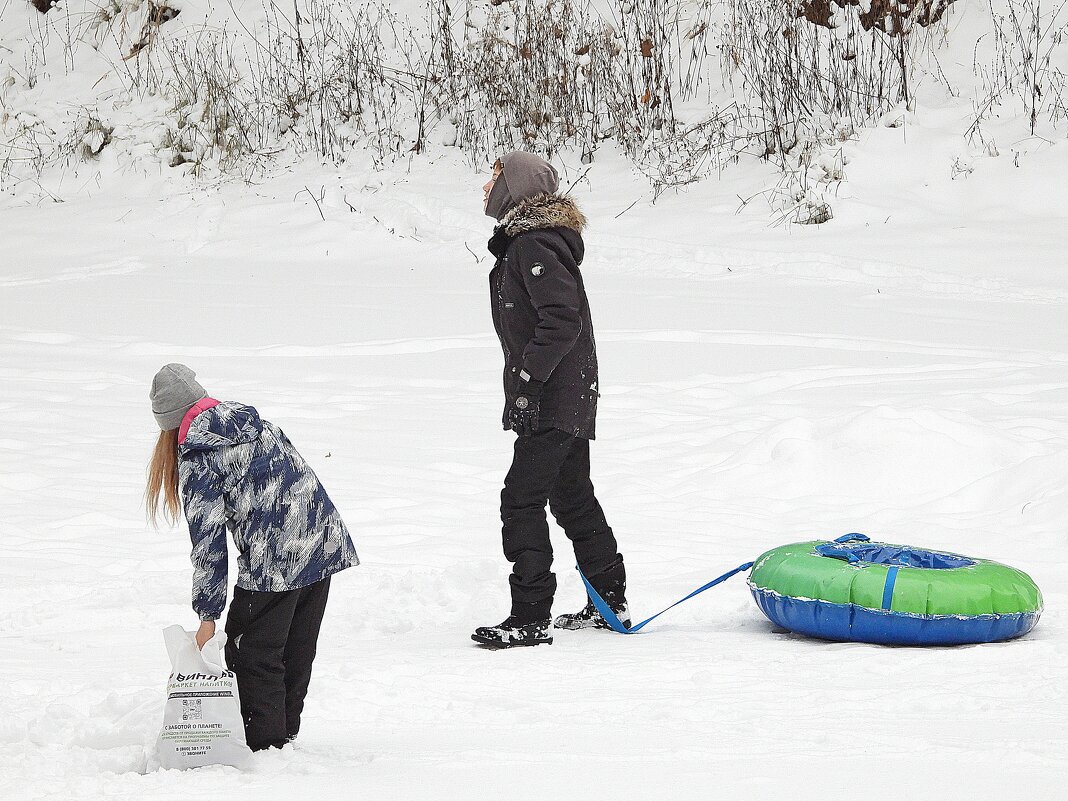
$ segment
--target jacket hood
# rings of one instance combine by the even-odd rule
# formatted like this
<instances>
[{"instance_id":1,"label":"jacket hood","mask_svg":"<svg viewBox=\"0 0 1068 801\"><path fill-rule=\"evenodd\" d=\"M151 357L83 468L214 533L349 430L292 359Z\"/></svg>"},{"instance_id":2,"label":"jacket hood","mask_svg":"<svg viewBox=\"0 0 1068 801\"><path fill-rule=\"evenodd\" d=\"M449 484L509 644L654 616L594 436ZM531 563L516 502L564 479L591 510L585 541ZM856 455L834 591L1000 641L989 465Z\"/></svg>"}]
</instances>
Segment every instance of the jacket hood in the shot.
<instances>
[{"instance_id":1,"label":"jacket hood","mask_svg":"<svg viewBox=\"0 0 1068 801\"><path fill-rule=\"evenodd\" d=\"M225 401L200 413L193 419L182 447L189 450L209 450L252 442L259 438L263 429L263 423L255 407Z\"/></svg>"},{"instance_id":2,"label":"jacket hood","mask_svg":"<svg viewBox=\"0 0 1068 801\"><path fill-rule=\"evenodd\" d=\"M554 195L559 189L559 176L557 170L549 163L537 155L522 151L514 151L503 156L500 161L502 166L501 172L491 191L487 200L486 213L500 221L519 204L530 198L540 195Z\"/></svg>"}]
</instances>

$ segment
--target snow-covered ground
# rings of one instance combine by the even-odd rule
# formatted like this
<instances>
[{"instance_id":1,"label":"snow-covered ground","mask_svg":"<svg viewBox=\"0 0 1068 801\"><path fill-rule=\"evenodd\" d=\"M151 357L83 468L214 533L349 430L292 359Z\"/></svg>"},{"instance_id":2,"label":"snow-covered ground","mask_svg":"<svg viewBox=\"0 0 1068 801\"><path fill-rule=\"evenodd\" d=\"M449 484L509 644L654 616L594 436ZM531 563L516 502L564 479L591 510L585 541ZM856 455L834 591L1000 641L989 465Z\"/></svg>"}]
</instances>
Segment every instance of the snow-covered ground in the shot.
<instances>
[{"instance_id":1,"label":"snow-covered ground","mask_svg":"<svg viewBox=\"0 0 1068 801\"><path fill-rule=\"evenodd\" d=\"M186 181L153 151L151 106L114 101L116 142L82 170L53 170L0 196L0 693L0 796L4 801L402 799L755 799L763 801L1066 799L1068 736L1068 281L1064 261L1068 200L1068 144L1026 137L1019 117L992 118L985 130L998 148L969 148L962 137L973 98L928 84L918 109L843 144L845 178L832 198L835 220L822 226L774 227L759 191L776 182L770 167L750 161L653 203L650 188L606 145L573 192L590 218L584 273L598 336L602 391L593 479L628 563L632 612L644 618L719 574L783 543L862 531L871 537L1004 561L1028 572L1044 591L1046 611L1032 634L1005 644L950 648L895 648L819 642L776 630L755 607L741 576L677 608L636 636L560 631L551 647L487 653L468 640L474 626L500 622L509 606L496 507L513 437L499 429L501 352L488 315L489 219L481 214L481 177L447 147L376 173L356 157L340 168L300 163L249 184ZM364 565L335 579L301 737L291 749L256 755L251 770L145 771L161 720L168 663L160 630L177 622L192 628L186 531L146 526L142 503L146 463L157 432L146 399L152 374L168 361L187 362L214 396L249 403L283 428L315 468L348 522ZM15 118L51 124L78 111L67 96L104 80L92 68L67 75L54 57L52 79L30 87L0 78L0 99ZM585 601L565 538L556 530L559 613ZM18 72L17 7L6 6L0 64ZM957 4L952 30L980 30L984 9ZM942 61L954 84L973 69L965 46ZM578 157L564 155L565 185L583 175Z\"/></svg>"},{"instance_id":2,"label":"snow-covered ground","mask_svg":"<svg viewBox=\"0 0 1068 801\"><path fill-rule=\"evenodd\" d=\"M602 158L575 192L591 218L585 274L598 330L604 393L594 459L594 481L628 560L634 613L651 614L710 578L784 542L852 532L1006 561L1029 572L1044 590L1047 610L1034 633L1007 644L952 648L892 648L813 641L775 630L751 602L741 577L678 608L636 637L561 631L552 647L493 653L472 647L470 629L505 616L507 587L495 507L512 437L498 429L500 351L489 321L480 176L444 158L381 174L309 166L258 185L176 189L140 184L79 201L2 209L0 506L2 674L0 797L15 799L567 798L944 799L1064 799L1068 712L1068 415L1068 279L1062 269L1068 165L1056 147L1014 165L992 158L965 182L925 171L932 148L905 148L902 129L879 129L857 142L839 218L822 228L775 228L739 206L729 179L650 202L646 187L613 158ZM352 527L364 564L336 579L301 738L290 750L257 755L254 768L142 773L160 721L167 664L160 629L177 621L193 627L185 531L147 528L141 508L144 468L156 432L146 401L152 372L172 359L188 362L215 396L251 403L284 428L316 468ZM584 594L558 531L559 610L581 606ZM901 167L890 181L879 165L889 158Z\"/></svg>"}]
</instances>

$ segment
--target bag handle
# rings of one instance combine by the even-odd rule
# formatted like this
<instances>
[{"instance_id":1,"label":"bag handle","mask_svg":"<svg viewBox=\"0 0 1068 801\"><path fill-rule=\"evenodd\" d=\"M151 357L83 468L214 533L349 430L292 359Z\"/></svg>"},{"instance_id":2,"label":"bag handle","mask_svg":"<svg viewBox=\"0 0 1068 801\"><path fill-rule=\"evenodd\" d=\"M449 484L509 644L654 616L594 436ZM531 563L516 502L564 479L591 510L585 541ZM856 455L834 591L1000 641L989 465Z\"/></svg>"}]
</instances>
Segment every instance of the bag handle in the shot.
<instances>
[{"instance_id":1,"label":"bag handle","mask_svg":"<svg viewBox=\"0 0 1068 801\"><path fill-rule=\"evenodd\" d=\"M178 669L180 664L182 670L190 672L200 672L221 677L227 672L221 651L226 641L226 634L220 630L205 644L203 649L198 648L195 639L195 632L189 631L180 625L173 625L162 630L167 651L173 668Z\"/></svg>"}]
</instances>

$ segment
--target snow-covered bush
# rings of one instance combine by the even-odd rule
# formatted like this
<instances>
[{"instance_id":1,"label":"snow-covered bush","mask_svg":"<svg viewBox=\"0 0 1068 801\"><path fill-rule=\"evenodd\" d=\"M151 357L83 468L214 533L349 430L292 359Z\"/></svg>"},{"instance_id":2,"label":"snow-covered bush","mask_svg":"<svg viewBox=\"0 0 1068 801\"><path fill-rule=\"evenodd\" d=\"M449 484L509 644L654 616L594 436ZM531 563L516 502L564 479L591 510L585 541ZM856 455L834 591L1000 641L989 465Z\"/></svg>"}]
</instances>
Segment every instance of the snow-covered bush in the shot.
<instances>
[{"instance_id":1,"label":"snow-covered bush","mask_svg":"<svg viewBox=\"0 0 1068 801\"><path fill-rule=\"evenodd\" d=\"M940 20L949 2L895 2L885 15L876 14L878 0L786 0L770 3L760 0L730 0L731 17L724 35L725 72L736 69L747 96L759 112L765 155L788 167L790 152L811 142L835 138L838 131L866 126L899 104L911 103L915 50L928 25Z\"/></svg>"},{"instance_id":2,"label":"snow-covered bush","mask_svg":"<svg viewBox=\"0 0 1068 801\"><path fill-rule=\"evenodd\" d=\"M18 164L39 170L52 161L98 156L100 150L60 146L86 137L86 127L57 103L39 120L33 90L40 74L55 82L61 74L99 75L88 92L83 83L67 101L103 121L114 117L113 103L149 102L168 106L163 138L154 127L150 141L159 143L158 163L233 170L271 155L312 153L337 162L354 148L370 148L381 161L439 144L458 146L480 166L508 148L528 148L548 154L574 147L589 162L601 141L614 140L660 189L694 180L734 159L751 138L731 97L720 105L712 98L716 63L708 57L717 5L709 0L683 4L665 0L606 0L595 7L585 0L519 0L495 5L469 0L455 8L446 0L411 0L422 15L405 18L386 0L269 0L258 9L191 0L70 0L46 14L33 13L24 23L31 31L19 47L23 66L3 76L14 82L3 131L7 174ZM131 133L112 120L107 145L129 145ZM685 122L676 115L676 101L691 101Z\"/></svg>"},{"instance_id":3,"label":"snow-covered bush","mask_svg":"<svg viewBox=\"0 0 1068 801\"><path fill-rule=\"evenodd\" d=\"M313 151L326 158L341 159L349 148L370 145L380 159L425 149L436 126L443 128L437 142L462 148L474 164L485 164L505 149L528 148L550 155L562 148L576 148L590 161L599 142L612 138L660 187L695 179L720 150L735 157L735 114L711 108L697 124L680 125L674 113L674 95L688 96L706 78L695 66L698 57L691 54L685 75L677 69L680 15L663 0L644 0L609 5L607 18L575 0L525 0L494 6L471 2L455 13L446 0L426 0L424 18L412 22L377 2L350 3L339 0L298 0L291 8L272 3L258 26L226 27L158 41L155 48L133 51L138 63L166 56L168 80L154 89L175 98L178 160L200 161L216 157L228 169L239 159L284 149ZM698 39L690 27L685 41Z\"/></svg>"},{"instance_id":4,"label":"snow-covered bush","mask_svg":"<svg viewBox=\"0 0 1068 801\"><path fill-rule=\"evenodd\" d=\"M600 142L613 139L652 183L657 194L667 188L695 181L735 159L751 138L740 122L738 106L729 98L714 98L713 59L708 59L716 5L708 0L690 4L670 3L665 0L614 0L600 5L600 14L590 4L567 0L520 0L483 10L469 2L460 40L453 37L439 1L436 45L443 77L436 107L456 133L455 140L477 164L506 149L525 147L549 154L561 148L576 148L589 163ZM686 121L676 113L677 103L691 101Z\"/></svg>"},{"instance_id":5,"label":"snow-covered bush","mask_svg":"<svg viewBox=\"0 0 1068 801\"><path fill-rule=\"evenodd\" d=\"M484 9L468 2L461 38L455 38L446 22L447 3L435 2L439 22L434 43L440 55L433 64L441 67L443 90L437 98L441 110L457 128L457 143L479 161L508 148L527 147L550 153L563 147L577 147L588 161L601 140L615 139L632 158L638 159L651 143L674 136L673 96L676 84L669 22L673 17L666 0L638 0L621 4L609 3L610 17L601 17L587 4L568 0L521 0Z\"/></svg>"},{"instance_id":6,"label":"snow-covered bush","mask_svg":"<svg viewBox=\"0 0 1068 801\"><path fill-rule=\"evenodd\" d=\"M245 174L275 159L309 155L340 163L357 149L380 163L442 147L457 147L480 168L507 149L524 148L550 155L566 149L591 162L602 143L613 142L649 179L656 194L723 170L746 153L772 162L783 178L768 194L778 215L796 221L826 219L827 195L844 176L822 167L840 156L843 143L890 112L914 108L925 79L955 91L938 64L938 54L959 31L950 22L955 0L504 0L271 0L245 5L204 0L64 0L40 11L26 0L0 5L0 186L37 175L54 163L74 167L115 157L154 169ZM1011 103L1028 115L1031 133L1067 127L1064 0L989 0L990 17L968 19L986 25L975 48L974 70L983 86L970 135L982 137L981 125Z\"/></svg>"},{"instance_id":7,"label":"snow-covered bush","mask_svg":"<svg viewBox=\"0 0 1068 801\"><path fill-rule=\"evenodd\" d=\"M257 27L229 26L163 42L168 76L158 90L173 98L178 127L174 146L183 159L197 163L217 158L226 170L242 161L289 150L299 154L310 152L338 162L351 147L371 146L381 158L399 152L404 144L403 128L398 108L410 104L413 72L389 67L388 57L404 48L408 34L387 4L375 2L357 5L339 0L303 0L286 8L272 1Z\"/></svg>"},{"instance_id":8,"label":"snow-covered bush","mask_svg":"<svg viewBox=\"0 0 1068 801\"><path fill-rule=\"evenodd\" d=\"M1020 103L1027 120L1030 134L1049 133L1068 127L1068 96L1065 91L1068 80L1068 9L1064 0L1053 2L1038 0L1005 0L997 7L989 0L992 29L984 48L976 47L973 64L976 75L982 80L985 94L976 104L975 120L968 132L970 138L983 139L982 128L984 121L1003 107L1011 98Z\"/></svg>"}]
</instances>

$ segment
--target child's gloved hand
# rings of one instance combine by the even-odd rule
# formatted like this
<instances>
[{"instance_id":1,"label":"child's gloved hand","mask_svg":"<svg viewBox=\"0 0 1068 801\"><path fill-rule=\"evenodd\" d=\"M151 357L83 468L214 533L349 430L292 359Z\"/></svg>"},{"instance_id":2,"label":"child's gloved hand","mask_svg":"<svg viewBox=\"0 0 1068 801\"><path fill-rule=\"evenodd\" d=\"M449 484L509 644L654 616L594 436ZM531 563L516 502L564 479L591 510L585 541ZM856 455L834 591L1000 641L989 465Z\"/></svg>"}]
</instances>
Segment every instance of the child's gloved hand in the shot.
<instances>
[{"instance_id":1,"label":"child's gloved hand","mask_svg":"<svg viewBox=\"0 0 1068 801\"><path fill-rule=\"evenodd\" d=\"M507 418L510 428L521 436L529 436L535 433L538 428L540 411L540 402L545 383L529 377L525 379L521 376L515 397L511 400L507 413Z\"/></svg>"}]
</instances>

